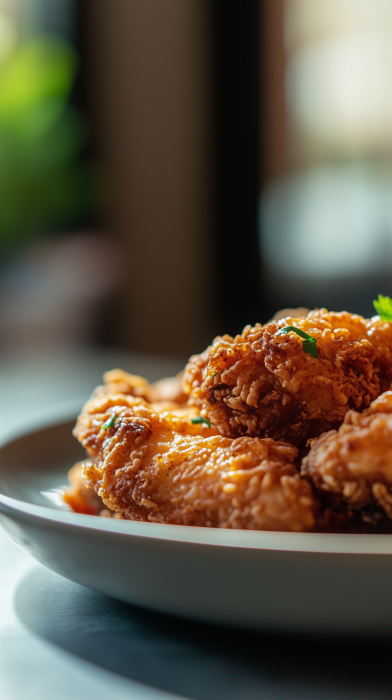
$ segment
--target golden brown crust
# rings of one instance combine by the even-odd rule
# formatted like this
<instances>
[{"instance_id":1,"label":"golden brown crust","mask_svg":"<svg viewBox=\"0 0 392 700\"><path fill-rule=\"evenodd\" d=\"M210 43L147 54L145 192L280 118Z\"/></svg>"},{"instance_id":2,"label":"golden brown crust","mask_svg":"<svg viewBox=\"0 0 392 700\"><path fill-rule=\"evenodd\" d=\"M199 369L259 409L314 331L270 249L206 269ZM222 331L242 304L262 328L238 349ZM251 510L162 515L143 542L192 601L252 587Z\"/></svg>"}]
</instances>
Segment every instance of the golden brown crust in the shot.
<instances>
[{"instance_id":1,"label":"golden brown crust","mask_svg":"<svg viewBox=\"0 0 392 700\"><path fill-rule=\"evenodd\" d=\"M98 515L104 507L102 500L92 488L87 486L83 474L83 467L88 467L91 463L86 460L83 462L78 462L68 471L68 478L70 486L63 495L64 502L71 507L74 512L90 515Z\"/></svg>"},{"instance_id":2,"label":"golden brown crust","mask_svg":"<svg viewBox=\"0 0 392 700\"><path fill-rule=\"evenodd\" d=\"M334 430L323 435L317 440L311 440L311 450L302 463L302 472L313 484L317 490L335 504L344 503L348 509L357 510L365 507L375 507L385 512L388 518L392 518L392 392L388 391L375 400L362 414L352 411L347 412L343 424L338 431ZM364 516L371 519L375 516L369 508Z\"/></svg>"},{"instance_id":3,"label":"golden brown crust","mask_svg":"<svg viewBox=\"0 0 392 700\"><path fill-rule=\"evenodd\" d=\"M99 387L94 391L95 395L106 394L116 394L120 393L142 398L150 403L163 402L181 405L186 403L188 398L184 392L182 387L184 371L180 372L176 377L170 377L159 380L151 384L145 379L137 375L131 374L120 369L114 369L104 373L104 385Z\"/></svg>"},{"instance_id":4,"label":"golden brown crust","mask_svg":"<svg viewBox=\"0 0 392 700\"><path fill-rule=\"evenodd\" d=\"M189 403L198 407L223 436L237 437L243 435L269 437L301 446L309 439L341 424L348 409L353 408L361 412L390 384L392 377L392 330L390 324L382 322L377 318L370 320L345 312L335 313L322 309L313 311L303 318L286 318L268 323L264 326L246 327L241 335L218 337L202 355L192 357L187 366L184 377L184 388L190 398ZM299 328L317 339L318 360L303 351L301 338L293 332L286 335L277 335L277 331L289 325Z\"/></svg>"},{"instance_id":5,"label":"golden brown crust","mask_svg":"<svg viewBox=\"0 0 392 700\"><path fill-rule=\"evenodd\" d=\"M106 505L125 518L163 523L231 528L294 531L309 531L314 528L318 504L311 487L299 474L294 464L298 451L293 446L271 440L245 437L235 440L221 436L218 431L203 424L192 424L191 420L198 415L197 408L188 408L171 411L158 410L143 400L122 394L97 396L86 404L76 426L75 435L87 449L92 461L83 468L86 485L95 489ZM113 426L106 430L102 427L112 415L116 416Z\"/></svg>"},{"instance_id":6,"label":"golden brown crust","mask_svg":"<svg viewBox=\"0 0 392 700\"><path fill-rule=\"evenodd\" d=\"M219 338L201 355L192 357L183 375L150 384L144 379L116 369L105 374L105 384L83 408L74 433L87 450L89 459L70 470L71 487L64 498L76 511L150 522L229 528L290 531L357 532L392 532L392 392L386 391L392 380L392 325L375 317L369 320L345 312L332 314L321 308L299 319L297 314L245 329L240 336ZM295 332L277 336L278 331L288 325L299 328L317 339L318 360L303 351L302 340ZM303 461L300 475L297 467L308 439L320 436L310 441L310 451ZM212 427L193 420L207 417Z\"/></svg>"}]
</instances>

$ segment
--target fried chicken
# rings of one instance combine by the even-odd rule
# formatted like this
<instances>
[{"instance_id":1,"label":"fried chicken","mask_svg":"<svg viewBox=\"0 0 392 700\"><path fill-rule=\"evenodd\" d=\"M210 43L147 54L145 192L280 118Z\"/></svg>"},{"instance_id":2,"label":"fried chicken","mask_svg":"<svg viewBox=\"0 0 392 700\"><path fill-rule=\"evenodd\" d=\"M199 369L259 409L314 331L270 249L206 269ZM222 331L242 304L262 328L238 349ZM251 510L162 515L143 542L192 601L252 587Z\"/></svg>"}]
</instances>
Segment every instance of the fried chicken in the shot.
<instances>
[{"instance_id":1,"label":"fried chicken","mask_svg":"<svg viewBox=\"0 0 392 700\"><path fill-rule=\"evenodd\" d=\"M306 317L274 320L265 325L247 326L241 335L218 337L204 353L191 358L184 375L184 389L189 395L189 403L198 407L201 412L224 436L235 438L245 435L286 441L299 447L305 446L307 440L333 428L338 428L349 409L363 410L383 391L389 387L392 379L392 324L382 322L378 317L370 320L346 312L336 313L322 309L310 312ZM300 329L317 339L318 360L304 352L301 338L294 332L284 335L277 335L278 331L289 325Z\"/></svg>"},{"instance_id":2,"label":"fried chicken","mask_svg":"<svg viewBox=\"0 0 392 700\"><path fill-rule=\"evenodd\" d=\"M217 429L200 422L191 423L199 417L198 409L192 407L164 410L162 404L151 405L141 398L120 393L95 395L85 406L77 422L74 434L87 450L89 459L81 467L86 486L94 489L109 509L115 510L122 518L142 521L228 528L292 531L309 531L314 528L318 506L318 501L307 481L300 476L294 464L298 452L294 446L267 439L243 437L237 440L221 436Z\"/></svg>"},{"instance_id":3,"label":"fried chicken","mask_svg":"<svg viewBox=\"0 0 392 700\"><path fill-rule=\"evenodd\" d=\"M165 378L151 384L147 380L140 376L131 374L120 369L115 369L109 371L104 374L104 386L98 387L95 391L95 395L103 394L114 394L121 393L143 398L149 403L164 402L172 404L175 409L175 404L181 405L187 402L188 396L184 393L182 385L184 371L180 372L176 377Z\"/></svg>"},{"instance_id":4,"label":"fried chicken","mask_svg":"<svg viewBox=\"0 0 392 700\"><path fill-rule=\"evenodd\" d=\"M70 486L63 495L64 502L71 507L74 512L90 515L98 515L105 507L101 499L94 490L86 485L83 475L83 466L87 466L87 462L78 462L68 471L68 478Z\"/></svg>"},{"instance_id":5,"label":"fried chicken","mask_svg":"<svg viewBox=\"0 0 392 700\"><path fill-rule=\"evenodd\" d=\"M343 503L347 509L356 510L365 508L364 517L372 521L379 510L392 519L392 391L387 391L379 397L361 414L352 410L347 413L343 424L338 431L333 430L310 442L311 450L302 463L302 473L310 480L326 501L336 507Z\"/></svg>"},{"instance_id":6,"label":"fried chicken","mask_svg":"<svg viewBox=\"0 0 392 700\"><path fill-rule=\"evenodd\" d=\"M155 402L158 410L165 410L175 409L186 402L188 397L184 393L182 387L183 371L175 377L164 378L152 384L142 377L128 373L120 369L109 370L104 375L104 385L96 388L93 396L117 394L120 392L124 394L143 398L150 402ZM70 486L63 495L65 503L71 507L74 512L93 515L100 515L104 517L112 517L113 512L106 509L102 500L93 489L86 486L82 468L87 468L86 464L79 462L70 469L68 476Z\"/></svg>"},{"instance_id":7,"label":"fried chicken","mask_svg":"<svg viewBox=\"0 0 392 700\"><path fill-rule=\"evenodd\" d=\"M375 317L369 320L346 312L334 313L321 308L299 318L299 310L291 310L292 316L275 318L266 325L247 326L241 335L218 337L202 355L192 357L183 374L153 383L117 369L104 374L104 386L98 388L80 415L74 433L87 450L87 459L70 470L70 487L64 499L78 512L151 522L226 528L304 532L392 532L392 391L388 391L392 381L392 325ZM305 350L302 338L292 331L282 336L278 331L291 325L317 339L317 358ZM298 469L307 441L311 449Z\"/></svg>"}]
</instances>

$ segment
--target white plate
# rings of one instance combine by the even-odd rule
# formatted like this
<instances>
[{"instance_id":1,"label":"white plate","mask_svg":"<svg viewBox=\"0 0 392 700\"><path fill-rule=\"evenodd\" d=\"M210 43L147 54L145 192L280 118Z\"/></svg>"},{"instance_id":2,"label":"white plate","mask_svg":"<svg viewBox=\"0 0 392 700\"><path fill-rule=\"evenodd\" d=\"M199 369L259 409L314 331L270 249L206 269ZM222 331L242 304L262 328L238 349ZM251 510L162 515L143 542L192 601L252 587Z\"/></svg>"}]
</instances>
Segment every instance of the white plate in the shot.
<instances>
[{"instance_id":1,"label":"white plate","mask_svg":"<svg viewBox=\"0 0 392 700\"><path fill-rule=\"evenodd\" d=\"M253 532L197 528L105 519L68 512L56 506L56 489L65 484L68 467L83 456L83 452L71 433L75 419L59 422L59 416L42 419L42 426L0 444L0 526L19 546L43 564L66 578L124 601L161 611L195 619L266 630L285 631L356 633L390 633L392 629L392 535L341 535ZM69 407L62 416L69 418Z\"/></svg>"}]
</instances>

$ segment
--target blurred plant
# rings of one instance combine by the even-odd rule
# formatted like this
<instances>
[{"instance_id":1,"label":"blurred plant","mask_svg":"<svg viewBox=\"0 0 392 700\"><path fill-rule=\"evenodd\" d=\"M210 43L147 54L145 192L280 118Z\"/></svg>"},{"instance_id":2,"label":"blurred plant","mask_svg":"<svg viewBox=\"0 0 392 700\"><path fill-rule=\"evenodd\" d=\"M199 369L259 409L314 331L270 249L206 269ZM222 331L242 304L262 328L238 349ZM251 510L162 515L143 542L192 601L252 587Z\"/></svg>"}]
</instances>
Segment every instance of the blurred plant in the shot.
<instances>
[{"instance_id":1,"label":"blurred plant","mask_svg":"<svg viewBox=\"0 0 392 700\"><path fill-rule=\"evenodd\" d=\"M80 222L86 214L91 204L91 174L88 167L80 157L86 138L86 127L80 114L70 105L69 101L77 69L77 57L72 47L60 38L41 36L28 41L17 48L0 67L0 246L13 244L31 235L51 230L63 230Z\"/></svg>"}]
</instances>

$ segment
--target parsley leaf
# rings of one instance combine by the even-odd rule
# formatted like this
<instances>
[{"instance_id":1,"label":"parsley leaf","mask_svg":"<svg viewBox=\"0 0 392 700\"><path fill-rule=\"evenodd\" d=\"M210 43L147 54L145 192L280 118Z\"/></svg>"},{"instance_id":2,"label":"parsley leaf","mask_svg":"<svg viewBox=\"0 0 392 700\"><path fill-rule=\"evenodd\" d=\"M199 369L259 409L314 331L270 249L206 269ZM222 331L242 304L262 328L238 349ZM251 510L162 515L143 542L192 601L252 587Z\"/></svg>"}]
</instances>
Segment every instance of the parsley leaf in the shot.
<instances>
[{"instance_id":1,"label":"parsley leaf","mask_svg":"<svg viewBox=\"0 0 392 700\"><path fill-rule=\"evenodd\" d=\"M108 430L109 428L113 427L116 419L118 417L117 414L112 414L110 418L102 425L102 429L104 430Z\"/></svg>"},{"instance_id":2,"label":"parsley leaf","mask_svg":"<svg viewBox=\"0 0 392 700\"><path fill-rule=\"evenodd\" d=\"M206 424L210 429L211 427L211 423L205 418L201 416L191 420L191 423L194 424Z\"/></svg>"},{"instance_id":3,"label":"parsley leaf","mask_svg":"<svg viewBox=\"0 0 392 700\"><path fill-rule=\"evenodd\" d=\"M286 334L292 331L301 337L304 338L303 343L303 351L310 354L314 359L318 359L317 346L317 340L305 332L295 327L291 326L288 326L279 330L276 335L281 335Z\"/></svg>"},{"instance_id":4,"label":"parsley leaf","mask_svg":"<svg viewBox=\"0 0 392 700\"><path fill-rule=\"evenodd\" d=\"M375 309L380 317L381 320L387 322L392 322L392 300L390 297L379 294L378 297L378 301L374 300L373 303Z\"/></svg>"},{"instance_id":5,"label":"parsley leaf","mask_svg":"<svg viewBox=\"0 0 392 700\"><path fill-rule=\"evenodd\" d=\"M318 359L317 347L316 343L317 343L316 339L312 337L310 340L304 341L303 342L303 350L305 353L309 353L314 359Z\"/></svg>"}]
</instances>

